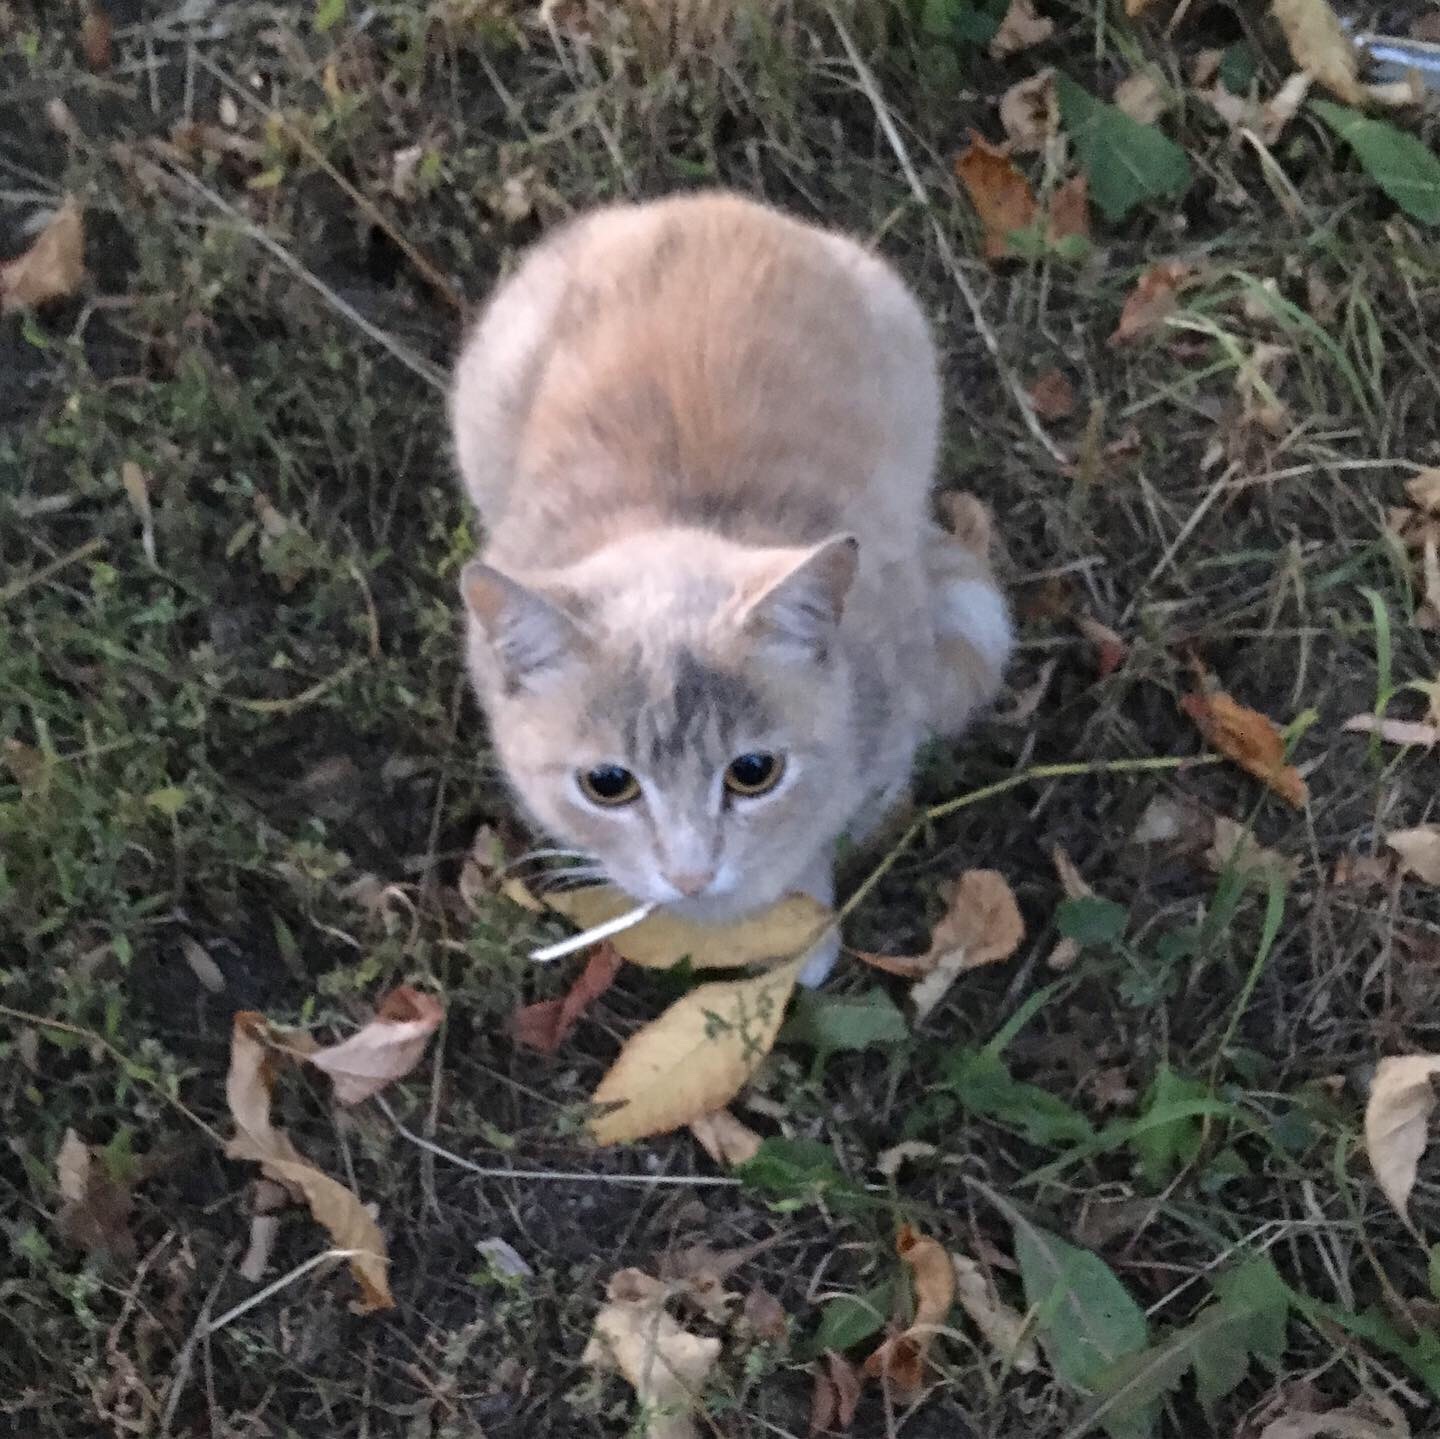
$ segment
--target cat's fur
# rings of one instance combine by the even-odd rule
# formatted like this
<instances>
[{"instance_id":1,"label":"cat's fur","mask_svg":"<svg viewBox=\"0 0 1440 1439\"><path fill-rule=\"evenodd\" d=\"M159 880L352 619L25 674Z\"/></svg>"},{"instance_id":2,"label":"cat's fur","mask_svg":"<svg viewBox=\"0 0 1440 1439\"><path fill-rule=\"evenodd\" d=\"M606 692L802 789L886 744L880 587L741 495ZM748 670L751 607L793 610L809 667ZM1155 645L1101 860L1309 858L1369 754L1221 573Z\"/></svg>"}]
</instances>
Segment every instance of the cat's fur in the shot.
<instances>
[{"instance_id":1,"label":"cat's fur","mask_svg":"<svg viewBox=\"0 0 1440 1439\"><path fill-rule=\"evenodd\" d=\"M932 523L929 504L941 410L934 349L923 314L894 271L852 241L729 194L710 193L596 210L545 239L500 288L462 348L450 405L459 470L487 530L483 556L464 570L468 663L506 773L525 808L552 836L594 858L624 891L703 920L737 917L797 888L829 901L836 838L864 834L905 789L917 744L928 734L953 735L995 691L1012 642L1008 613L983 551L955 541ZM770 795L746 801L722 793L725 766L746 750L784 754L785 778ZM623 809L601 809L582 796L576 773L602 763L622 764L641 779L642 798ZM811 983L827 973L838 947L833 937L806 967Z\"/></svg>"}]
</instances>

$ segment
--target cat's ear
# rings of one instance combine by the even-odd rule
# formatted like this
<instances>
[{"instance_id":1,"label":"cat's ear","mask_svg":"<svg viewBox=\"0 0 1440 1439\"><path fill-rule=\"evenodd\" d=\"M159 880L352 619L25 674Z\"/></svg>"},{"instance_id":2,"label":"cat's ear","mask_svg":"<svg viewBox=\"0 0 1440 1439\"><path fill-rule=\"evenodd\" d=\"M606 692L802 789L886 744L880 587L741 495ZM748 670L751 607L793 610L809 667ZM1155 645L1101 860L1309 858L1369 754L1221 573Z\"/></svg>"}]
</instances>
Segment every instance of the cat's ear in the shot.
<instances>
[{"instance_id":1,"label":"cat's ear","mask_svg":"<svg viewBox=\"0 0 1440 1439\"><path fill-rule=\"evenodd\" d=\"M768 574L742 610L742 622L748 631L824 658L838 623L857 568L859 544L855 537L841 534L810 548L784 552L774 570Z\"/></svg>"},{"instance_id":2,"label":"cat's ear","mask_svg":"<svg viewBox=\"0 0 1440 1439\"><path fill-rule=\"evenodd\" d=\"M525 687L559 668L581 651L585 640L577 623L549 599L479 560L472 560L463 568L460 589L465 602L490 644L506 687Z\"/></svg>"}]
</instances>

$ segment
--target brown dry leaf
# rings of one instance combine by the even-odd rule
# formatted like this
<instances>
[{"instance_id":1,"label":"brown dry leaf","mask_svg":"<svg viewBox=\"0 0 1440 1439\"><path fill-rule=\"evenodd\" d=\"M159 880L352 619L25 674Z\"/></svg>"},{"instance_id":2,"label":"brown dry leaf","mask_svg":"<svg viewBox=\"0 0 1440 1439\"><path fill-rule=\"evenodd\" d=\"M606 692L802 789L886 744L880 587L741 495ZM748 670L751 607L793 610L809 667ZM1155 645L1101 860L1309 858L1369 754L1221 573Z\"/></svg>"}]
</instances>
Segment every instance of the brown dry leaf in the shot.
<instances>
[{"instance_id":1,"label":"brown dry leaf","mask_svg":"<svg viewBox=\"0 0 1440 1439\"><path fill-rule=\"evenodd\" d=\"M1000 1299L987 1273L975 1260L964 1254L952 1252L951 1259L954 1271L956 1298L982 1335L1003 1361L1021 1373L1030 1373L1038 1366L1039 1360L1036 1344L1023 1315Z\"/></svg>"},{"instance_id":2,"label":"brown dry leaf","mask_svg":"<svg viewBox=\"0 0 1440 1439\"><path fill-rule=\"evenodd\" d=\"M85 279L83 218L79 203L72 197L67 197L27 250L18 257L0 264L0 314L23 308L33 308L73 295Z\"/></svg>"},{"instance_id":3,"label":"brown dry leaf","mask_svg":"<svg viewBox=\"0 0 1440 1439\"><path fill-rule=\"evenodd\" d=\"M106 11L92 0L86 6L80 29L80 46L87 68L97 74L109 71L112 63L112 23Z\"/></svg>"},{"instance_id":4,"label":"brown dry leaf","mask_svg":"<svg viewBox=\"0 0 1440 1439\"><path fill-rule=\"evenodd\" d=\"M1404 487L1407 495L1418 508L1431 514L1440 515L1440 467L1426 467L1407 480Z\"/></svg>"},{"instance_id":5,"label":"brown dry leaf","mask_svg":"<svg viewBox=\"0 0 1440 1439\"><path fill-rule=\"evenodd\" d=\"M1106 342L1112 346L1132 343L1151 336L1177 307L1179 295L1196 277L1195 267L1187 262L1173 260L1156 263L1143 272L1125 301L1117 327Z\"/></svg>"},{"instance_id":6,"label":"brown dry leaf","mask_svg":"<svg viewBox=\"0 0 1440 1439\"><path fill-rule=\"evenodd\" d=\"M1153 0L1125 0L1125 12L1128 18L1134 18L1138 16L1148 8Z\"/></svg>"},{"instance_id":7,"label":"brown dry leaf","mask_svg":"<svg viewBox=\"0 0 1440 1439\"><path fill-rule=\"evenodd\" d=\"M151 567L157 566L157 556L153 512L149 496L149 480L143 468L134 461L127 460L121 463L121 484L141 525L142 551Z\"/></svg>"},{"instance_id":8,"label":"brown dry leaf","mask_svg":"<svg viewBox=\"0 0 1440 1439\"><path fill-rule=\"evenodd\" d=\"M810 1419L808 1432L812 1439L821 1434L836 1432L848 1432L853 1424L862 1392L862 1378L851 1363L837 1352L830 1350L825 1353L825 1368L815 1368Z\"/></svg>"},{"instance_id":9,"label":"brown dry leaf","mask_svg":"<svg viewBox=\"0 0 1440 1439\"><path fill-rule=\"evenodd\" d=\"M907 1396L915 1393L923 1386L926 1355L937 1326L943 1324L955 1299L956 1273L948 1253L937 1240L923 1235L908 1224L901 1227L896 1244L897 1252L910 1271L915 1300L914 1320L906 1330L885 1340L867 1360L862 1371L868 1377L879 1377Z\"/></svg>"},{"instance_id":10,"label":"brown dry leaf","mask_svg":"<svg viewBox=\"0 0 1440 1439\"><path fill-rule=\"evenodd\" d=\"M1272 11L1284 34L1296 67L1306 72L1345 104L1361 107L1365 104L1364 91L1358 80L1358 51L1327 0L1273 0Z\"/></svg>"},{"instance_id":11,"label":"brown dry leaf","mask_svg":"<svg viewBox=\"0 0 1440 1439\"><path fill-rule=\"evenodd\" d=\"M1296 808L1303 808L1308 799L1308 789L1297 769L1285 762L1284 743L1280 731L1268 717L1239 703L1222 690L1212 693L1194 692L1181 697L1180 707L1192 720L1212 747L1260 780Z\"/></svg>"},{"instance_id":12,"label":"brown dry leaf","mask_svg":"<svg viewBox=\"0 0 1440 1439\"><path fill-rule=\"evenodd\" d=\"M591 1098L594 1104L620 1106L591 1120L590 1133L599 1144L623 1142L668 1132L724 1107L738 1093L774 1044L803 960L802 955L757 977L737 981L703 984L688 994L631 1037Z\"/></svg>"},{"instance_id":13,"label":"brown dry leaf","mask_svg":"<svg viewBox=\"0 0 1440 1439\"><path fill-rule=\"evenodd\" d=\"M1131 118L1142 124L1151 125L1164 114L1167 108L1167 100L1159 84L1151 74L1142 71L1128 77L1117 85L1113 97L1114 105Z\"/></svg>"},{"instance_id":14,"label":"brown dry leaf","mask_svg":"<svg viewBox=\"0 0 1440 1439\"><path fill-rule=\"evenodd\" d=\"M1287 884L1293 880L1298 870L1298 861L1259 844L1247 828L1227 816L1215 816L1213 842L1204 857L1209 868L1217 874L1231 866L1239 873L1267 883Z\"/></svg>"},{"instance_id":15,"label":"brown dry leaf","mask_svg":"<svg viewBox=\"0 0 1440 1439\"><path fill-rule=\"evenodd\" d=\"M1013 154L1041 152L1048 141L1058 132L1059 118L1058 99L1053 68L1046 67L1034 76L1016 83L1005 91L998 105L999 118Z\"/></svg>"},{"instance_id":16,"label":"brown dry leaf","mask_svg":"<svg viewBox=\"0 0 1440 1439\"><path fill-rule=\"evenodd\" d=\"M990 56L995 59L1002 59L1048 40L1055 31L1054 21L1037 13L1033 0L1011 0L1008 9L989 45Z\"/></svg>"},{"instance_id":17,"label":"brown dry leaf","mask_svg":"<svg viewBox=\"0 0 1440 1439\"><path fill-rule=\"evenodd\" d=\"M1423 599L1416 609L1413 620L1417 628L1428 631L1440 630L1440 543L1432 527L1427 527L1421 543Z\"/></svg>"},{"instance_id":18,"label":"brown dry leaf","mask_svg":"<svg viewBox=\"0 0 1440 1439\"><path fill-rule=\"evenodd\" d=\"M757 1155L763 1142L762 1137L728 1110L723 1108L690 1122L689 1129L714 1162L728 1168L747 1163Z\"/></svg>"},{"instance_id":19,"label":"brown dry leaf","mask_svg":"<svg viewBox=\"0 0 1440 1439\"><path fill-rule=\"evenodd\" d=\"M1428 1121L1437 1101L1432 1077L1440 1072L1440 1055L1420 1055L1382 1058L1371 1086L1365 1117L1365 1139L1367 1154L1379 1185L1396 1211L1408 1222L1408 1199L1416 1178L1419 1160L1428 1142Z\"/></svg>"},{"instance_id":20,"label":"brown dry leaf","mask_svg":"<svg viewBox=\"0 0 1440 1439\"><path fill-rule=\"evenodd\" d=\"M1053 421L1066 418L1074 412L1076 401L1073 387L1062 371L1055 367L1051 367L1039 375L1028 388L1027 395L1032 408L1041 419Z\"/></svg>"},{"instance_id":21,"label":"brown dry leaf","mask_svg":"<svg viewBox=\"0 0 1440 1439\"><path fill-rule=\"evenodd\" d=\"M647 968L670 968L687 956L694 969L735 968L760 961L787 958L808 949L818 939L831 915L829 911L809 895L793 894L762 911L730 925L699 925L660 910L611 938L611 942L625 960ZM635 900L607 884L548 895L545 902L584 931L634 909Z\"/></svg>"},{"instance_id":22,"label":"brown dry leaf","mask_svg":"<svg viewBox=\"0 0 1440 1439\"><path fill-rule=\"evenodd\" d=\"M964 186L982 224L984 255L991 260L1003 259L1012 253L1011 238L1012 232L1028 230L1035 224L1038 212L1037 203L1028 181L1015 165L1005 149L991 144L975 131L971 131L969 145L954 161L955 173Z\"/></svg>"},{"instance_id":23,"label":"brown dry leaf","mask_svg":"<svg viewBox=\"0 0 1440 1439\"><path fill-rule=\"evenodd\" d=\"M1121 667L1129 657L1130 646L1116 631L1083 612L1074 615L1074 622L1081 635L1095 647L1097 676L1102 679L1108 677Z\"/></svg>"},{"instance_id":24,"label":"brown dry leaf","mask_svg":"<svg viewBox=\"0 0 1440 1439\"><path fill-rule=\"evenodd\" d=\"M934 929L927 959L931 969L909 991L917 1022L926 1019L960 973L1006 959L1018 948L1024 937L1024 924L1012 891L1003 876L994 870L972 870L964 872L951 888L946 913Z\"/></svg>"},{"instance_id":25,"label":"brown dry leaf","mask_svg":"<svg viewBox=\"0 0 1440 1439\"><path fill-rule=\"evenodd\" d=\"M310 1063L332 1077L336 1099L342 1104L352 1105L373 1095L410 1072L419 1064L429 1040L444 1019L444 1008L434 996L403 985L388 993L377 1007L375 1018L345 1041L313 1051L308 1057Z\"/></svg>"},{"instance_id":26,"label":"brown dry leaf","mask_svg":"<svg viewBox=\"0 0 1440 1439\"><path fill-rule=\"evenodd\" d=\"M1391 862L1382 856L1344 854L1337 859L1332 872L1331 883L1337 887L1363 890L1386 886L1389 882L1392 871Z\"/></svg>"},{"instance_id":27,"label":"brown dry leaf","mask_svg":"<svg viewBox=\"0 0 1440 1439\"><path fill-rule=\"evenodd\" d=\"M1427 884L1440 885L1440 826L1428 824L1390 833L1385 840L1386 846L1398 856L1403 872L1414 876Z\"/></svg>"},{"instance_id":28,"label":"brown dry leaf","mask_svg":"<svg viewBox=\"0 0 1440 1439\"><path fill-rule=\"evenodd\" d=\"M64 1240L87 1254L107 1256L121 1261L134 1257L138 1245L129 1226L134 1200L129 1186L112 1176L103 1153L87 1145L73 1129L67 1129L56 1159L56 1181L63 1203L56 1217L56 1228Z\"/></svg>"},{"instance_id":29,"label":"brown dry leaf","mask_svg":"<svg viewBox=\"0 0 1440 1439\"><path fill-rule=\"evenodd\" d=\"M511 1034L518 1042L546 1054L556 1053L578 1024L587 1009L611 987L623 963L622 957L612 944L602 943L594 950L581 974L563 997L536 1002L517 1009L511 1017Z\"/></svg>"},{"instance_id":30,"label":"brown dry leaf","mask_svg":"<svg viewBox=\"0 0 1440 1439\"><path fill-rule=\"evenodd\" d=\"M1372 1393L1367 1397L1343 1408L1320 1414L1309 1413L1275 1418L1260 1433L1257 1439L1411 1439L1410 1425L1394 1401L1385 1396Z\"/></svg>"},{"instance_id":31,"label":"brown dry leaf","mask_svg":"<svg viewBox=\"0 0 1440 1439\"><path fill-rule=\"evenodd\" d=\"M1167 844L1180 842L1197 849L1207 847L1213 838L1214 820L1202 807L1187 799L1160 795L1149 802L1128 842L1137 845Z\"/></svg>"},{"instance_id":32,"label":"brown dry leaf","mask_svg":"<svg viewBox=\"0 0 1440 1439\"><path fill-rule=\"evenodd\" d=\"M1262 108L1260 131L1261 137L1266 145L1272 146L1276 144L1291 121L1299 111L1313 82L1312 77L1302 71L1289 77L1272 98Z\"/></svg>"},{"instance_id":33,"label":"brown dry leaf","mask_svg":"<svg viewBox=\"0 0 1440 1439\"><path fill-rule=\"evenodd\" d=\"M268 1268L273 1247L280 1228L280 1220L275 1214L256 1214L251 1217L249 1239L246 1252L237 1267L237 1273L251 1283L259 1283Z\"/></svg>"},{"instance_id":34,"label":"brown dry leaf","mask_svg":"<svg viewBox=\"0 0 1440 1439\"><path fill-rule=\"evenodd\" d=\"M1094 896L1094 890L1082 876L1071 858L1063 847L1057 844L1052 846L1051 858L1067 899L1080 899Z\"/></svg>"},{"instance_id":35,"label":"brown dry leaf","mask_svg":"<svg viewBox=\"0 0 1440 1439\"><path fill-rule=\"evenodd\" d=\"M1091 234L1087 175L1079 174L1064 182L1050 196L1047 213L1046 230L1047 243L1052 249L1071 239L1090 240Z\"/></svg>"},{"instance_id":36,"label":"brown dry leaf","mask_svg":"<svg viewBox=\"0 0 1440 1439\"><path fill-rule=\"evenodd\" d=\"M211 994L218 994L224 991L226 984L224 974L209 953L195 940L189 936L182 936L180 941L182 956L197 981Z\"/></svg>"},{"instance_id":37,"label":"brown dry leaf","mask_svg":"<svg viewBox=\"0 0 1440 1439\"><path fill-rule=\"evenodd\" d=\"M1440 727L1432 723L1420 721L1407 721L1367 714L1357 714L1346 720L1341 728L1346 732L1373 734L1389 744L1430 748L1440 741Z\"/></svg>"},{"instance_id":38,"label":"brown dry leaf","mask_svg":"<svg viewBox=\"0 0 1440 1439\"><path fill-rule=\"evenodd\" d=\"M756 1284L746 1293L742 1308L742 1317L752 1333L763 1341L775 1344L782 1343L789 1332L789 1319L783 1307L777 1299L766 1290Z\"/></svg>"},{"instance_id":39,"label":"brown dry leaf","mask_svg":"<svg viewBox=\"0 0 1440 1439\"><path fill-rule=\"evenodd\" d=\"M670 1288L635 1269L618 1272L608 1286L607 1301L597 1315L591 1337L581 1361L599 1372L618 1372L631 1387L642 1410L648 1439L698 1439L699 1431L691 1414L722 1348L719 1339L697 1336L682 1328L663 1306Z\"/></svg>"},{"instance_id":40,"label":"brown dry leaf","mask_svg":"<svg viewBox=\"0 0 1440 1439\"><path fill-rule=\"evenodd\" d=\"M950 534L960 545L978 555L987 555L991 547L994 524L989 507L972 492L950 491L940 496L940 508Z\"/></svg>"},{"instance_id":41,"label":"brown dry leaf","mask_svg":"<svg viewBox=\"0 0 1440 1439\"><path fill-rule=\"evenodd\" d=\"M349 1264L362 1290L362 1299L354 1308L361 1313L394 1307L387 1280L388 1258L384 1239L376 1222L353 1192L322 1172L302 1157L284 1132L271 1125L270 1102L274 1079L271 1030L263 1016L252 1012L238 1012L233 1021L230 1065L226 1083L226 1100L237 1131L226 1147L227 1158L259 1162L263 1174L304 1199L316 1221L327 1229L336 1248L353 1252Z\"/></svg>"}]
</instances>

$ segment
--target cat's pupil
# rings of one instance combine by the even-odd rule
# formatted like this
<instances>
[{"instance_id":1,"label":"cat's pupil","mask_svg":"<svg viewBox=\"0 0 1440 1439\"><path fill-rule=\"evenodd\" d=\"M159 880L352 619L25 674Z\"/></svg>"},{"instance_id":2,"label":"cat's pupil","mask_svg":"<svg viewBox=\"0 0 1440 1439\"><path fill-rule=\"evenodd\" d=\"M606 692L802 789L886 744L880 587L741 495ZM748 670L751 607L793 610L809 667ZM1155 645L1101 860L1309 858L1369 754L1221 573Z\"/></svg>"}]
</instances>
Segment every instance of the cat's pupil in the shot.
<instances>
[{"instance_id":1,"label":"cat's pupil","mask_svg":"<svg viewBox=\"0 0 1440 1439\"><path fill-rule=\"evenodd\" d=\"M625 795L635 782L630 772L622 767L614 765L603 765L591 769L586 776L590 788L599 798L613 800L618 799Z\"/></svg>"},{"instance_id":2,"label":"cat's pupil","mask_svg":"<svg viewBox=\"0 0 1440 1439\"><path fill-rule=\"evenodd\" d=\"M735 781L744 788L756 788L765 784L773 772L775 764L774 756L760 753L750 753L741 756L731 763L731 774Z\"/></svg>"}]
</instances>

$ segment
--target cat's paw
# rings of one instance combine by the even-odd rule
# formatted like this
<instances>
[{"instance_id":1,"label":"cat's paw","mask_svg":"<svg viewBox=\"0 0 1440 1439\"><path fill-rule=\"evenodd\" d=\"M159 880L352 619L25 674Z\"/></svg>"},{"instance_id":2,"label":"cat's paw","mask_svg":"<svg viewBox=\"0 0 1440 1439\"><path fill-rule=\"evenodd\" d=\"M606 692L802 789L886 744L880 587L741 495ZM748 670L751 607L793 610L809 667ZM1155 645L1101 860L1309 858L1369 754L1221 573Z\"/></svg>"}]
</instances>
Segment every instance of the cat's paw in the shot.
<instances>
[{"instance_id":1,"label":"cat's paw","mask_svg":"<svg viewBox=\"0 0 1440 1439\"><path fill-rule=\"evenodd\" d=\"M815 988L822 984L832 971L839 956L841 945L840 935L832 931L808 953L798 978L801 985L808 988Z\"/></svg>"}]
</instances>

